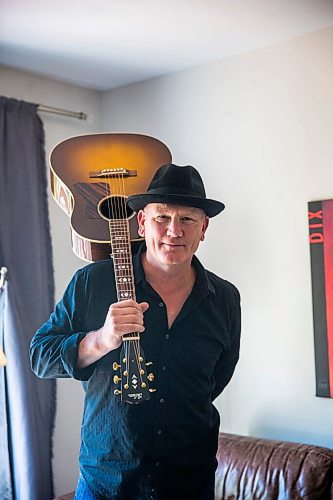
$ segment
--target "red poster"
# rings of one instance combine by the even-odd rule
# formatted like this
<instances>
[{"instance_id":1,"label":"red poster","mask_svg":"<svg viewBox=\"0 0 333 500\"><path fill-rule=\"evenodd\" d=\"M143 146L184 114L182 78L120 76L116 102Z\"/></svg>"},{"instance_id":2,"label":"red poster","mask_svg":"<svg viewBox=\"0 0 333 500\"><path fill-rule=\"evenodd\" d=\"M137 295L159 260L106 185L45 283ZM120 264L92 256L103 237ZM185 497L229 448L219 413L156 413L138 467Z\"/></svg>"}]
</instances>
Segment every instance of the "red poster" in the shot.
<instances>
[{"instance_id":1,"label":"red poster","mask_svg":"<svg viewBox=\"0 0 333 500\"><path fill-rule=\"evenodd\" d=\"M313 304L316 380L316 396L333 398L333 199L309 203L309 235L311 259L312 292Z\"/></svg>"}]
</instances>

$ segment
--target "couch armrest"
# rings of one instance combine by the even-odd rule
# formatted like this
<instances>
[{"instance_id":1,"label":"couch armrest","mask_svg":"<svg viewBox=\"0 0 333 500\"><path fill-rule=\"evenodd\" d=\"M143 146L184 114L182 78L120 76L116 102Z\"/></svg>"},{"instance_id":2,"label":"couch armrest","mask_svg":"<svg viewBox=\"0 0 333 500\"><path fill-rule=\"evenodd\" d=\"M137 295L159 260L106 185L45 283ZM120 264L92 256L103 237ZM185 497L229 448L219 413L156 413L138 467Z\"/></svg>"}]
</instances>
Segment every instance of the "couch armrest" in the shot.
<instances>
[{"instance_id":1,"label":"couch armrest","mask_svg":"<svg viewBox=\"0 0 333 500\"><path fill-rule=\"evenodd\" d=\"M318 500L331 499L331 495L333 479L333 450L317 446L221 433L219 437L218 460L218 468L216 474L216 499L252 499L256 498L275 499L297 499Z\"/></svg>"}]
</instances>

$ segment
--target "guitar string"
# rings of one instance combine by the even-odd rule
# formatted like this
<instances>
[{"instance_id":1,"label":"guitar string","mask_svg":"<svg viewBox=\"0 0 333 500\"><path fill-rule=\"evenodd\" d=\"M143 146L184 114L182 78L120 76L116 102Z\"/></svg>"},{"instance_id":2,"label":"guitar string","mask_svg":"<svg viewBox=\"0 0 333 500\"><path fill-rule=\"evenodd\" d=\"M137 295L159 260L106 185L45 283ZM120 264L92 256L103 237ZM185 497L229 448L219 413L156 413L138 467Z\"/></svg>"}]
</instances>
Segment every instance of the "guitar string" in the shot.
<instances>
[{"instance_id":1,"label":"guitar string","mask_svg":"<svg viewBox=\"0 0 333 500\"><path fill-rule=\"evenodd\" d=\"M126 240L127 247L124 254L124 244L122 244L121 261L125 267L125 283L123 280L120 287L118 288L125 291L125 297L132 297L135 301L135 291L133 286L130 286L130 282L128 281L128 270L132 272L131 258L130 237L128 229L128 223L126 211L124 178L123 173L116 177L117 188L116 191L120 196L115 198L117 207L116 220L117 233L120 235L122 243ZM137 339L133 339L131 342L131 347L133 347L134 355L138 368L141 380L141 369L139 357L139 343ZM130 344L125 340L124 348L126 365L127 384L129 380L129 374ZM133 334L127 334L126 336L129 340ZM133 332L136 338L138 334Z\"/></svg>"},{"instance_id":2,"label":"guitar string","mask_svg":"<svg viewBox=\"0 0 333 500\"><path fill-rule=\"evenodd\" d=\"M129 273L127 272L125 284L125 288L131 295L134 301L136 300L134 284L134 277L133 270L131 249L130 242L130 238L129 221L127 217L126 202L125 192L124 175L120 175L120 180L121 186L119 186L119 192L123 195L120 199L121 211L122 211L121 215L122 235L126 240L127 249L126 256ZM140 358L140 345L139 340L136 338L131 341L140 377L140 382L141 388L143 383L142 376L142 370ZM139 338L140 336L139 332L133 332L134 336ZM126 343L127 351L129 351L129 344L127 347L127 341ZM128 338L131 338L131 335L129 334ZM129 274L131 275L129 278Z\"/></svg>"},{"instance_id":3,"label":"guitar string","mask_svg":"<svg viewBox=\"0 0 333 500\"><path fill-rule=\"evenodd\" d=\"M124 175L121 173L115 175L115 180L114 184L118 185L116 189L112 189L112 173L107 175L109 183L109 193L107 193L107 184L106 189L107 203L109 214L109 222L110 244L115 262L115 268L122 271L116 273L116 278L121 277L125 274L125 287L123 281L117 286L118 296L120 288L123 292L125 288L125 298L127 291L128 296L132 296L135 300L134 280L133 269L131 263L131 257L129 222L127 219L125 195ZM140 378L140 384L142 388L144 384L142 377L142 369L140 359L140 344L138 339L134 339L132 344ZM125 256L119 254L124 252L118 252L117 241L112 241L112 234L115 234L112 230L111 225L115 226L116 232L120 237L121 243L126 239L128 247ZM129 386L129 348L128 343L126 340L124 344L125 364L125 373L127 373L127 386ZM128 269L130 270L132 282L132 287L128 281ZM126 267L124 268L119 268L118 265ZM113 194L118 192L119 196ZM139 336L138 331L135 336ZM128 334L129 339L132 336ZM119 263L118 255L121 263Z\"/></svg>"},{"instance_id":4,"label":"guitar string","mask_svg":"<svg viewBox=\"0 0 333 500\"><path fill-rule=\"evenodd\" d=\"M117 185L116 191L118 195L116 198L116 211L114 225L114 229L116 233L121 239L117 242L120 247L116 249L120 251L118 253L118 265L118 272L116 276L117 282L117 286L118 294L122 300L126 299L126 286L124 293L123 281L120 284L119 280L126 272L126 253L124 257L124 253L123 236L121 224L121 219L123 216L121 209L121 196L122 194L119 185L119 178L121 178L121 174L115 176L115 182ZM125 365L126 381L124 387L129 387L129 355L127 342L123 340L123 344L125 359ZM121 266L125 266L125 273L123 267ZM123 293L125 297L122 296ZM119 245L119 241L121 242Z\"/></svg>"},{"instance_id":5,"label":"guitar string","mask_svg":"<svg viewBox=\"0 0 333 500\"><path fill-rule=\"evenodd\" d=\"M123 210L122 201L122 195L124 194L124 190L121 189L121 180L123 180L123 175L120 175L118 179L118 187L117 191L119 194L118 202L119 206L119 218L117 222L117 231L121 238L121 245L123 256L122 254L121 262L125 267L121 274L123 279L119 287L122 291L125 290L125 297L131 297L130 290L129 291L125 280L125 287L124 284L124 274L126 279L128 268L128 256L127 254L128 250L127 248L124 255L124 231L125 215ZM127 375L126 382L129 388L130 368L130 354L129 341L123 340L124 351L125 355L126 364L125 366ZM130 338L130 334L126 334L126 338Z\"/></svg>"},{"instance_id":6,"label":"guitar string","mask_svg":"<svg viewBox=\"0 0 333 500\"><path fill-rule=\"evenodd\" d=\"M106 175L107 182L105 186L108 213L107 214L110 239L110 257L112 257L115 271L116 287L117 293L119 297L119 294L117 280L117 268L118 264L117 259L116 242L112 240L112 220L115 221L116 219L116 208L114 205L114 194L115 190L113 189L112 182L112 173L108 172ZM120 359L120 364L122 361Z\"/></svg>"},{"instance_id":7,"label":"guitar string","mask_svg":"<svg viewBox=\"0 0 333 500\"><path fill-rule=\"evenodd\" d=\"M110 173L110 184L114 186L110 199L111 211L109 224L110 234L110 239L113 245L113 256L115 272L116 285L118 300L124 300L121 288L119 285L119 277L123 274L123 270L122 266L124 265L124 259L120 253L121 246L117 240L117 236L115 234L119 236L119 223L118 221L120 216L119 203L119 189L117 189L118 180L118 176L116 173L113 177ZM124 387L129 386L129 364L127 344L126 342L122 344L124 348L125 370L121 375L122 377L126 376L127 377L123 385ZM121 358L120 363L122 364L123 360ZM127 373L127 375L123 374Z\"/></svg>"},{"instance_id":8,"label":"guitar string","mask_svg":"<svg viewBox=\"0 0 333 500\"><path fill-rule=\"evenodd\" d=\"M134 279L135 281L132 260L132 256L130 244L130 229L129 220L127 216L126 203L126 197L122 198L123 204L123 215L122 220L125 227L123 229L125 233L126 230L127 236L126 240L128 247L128 258L130 262L130 267L129 265L130 273L130 282L128 282L128 288L132 290L134 300L136 300L135 288ZM143 371L140 358L141 356L140 343L139 339L134 339L136 340L132 341L138 368L138 372L140 376L140 384L142 388L144 381L143 383L142 371ZM122 188L121 192L125 194L124 176L122 176ZM134 333L135 337L140 337L140 332Z\"/></svg>"},{"instance_id":9,"label":"guitar string","mask_svg":"<svg viewBox=\"0 0 333 500\"><path fill-rule=\"evenodd\" d=\"M124 255L124 249L122 229L122 220L123 216L122 212L121 199L122 193L119 185L120 185L119 179L123 176L121 173L115 175L115 183L117 186L115 190L117 194L115 198L115 202L116 208L115 210L114 231L118 239L115 243L117 247L118 261L121 270L120 272L118 267L117 279L117 283L118 295L124 300L129 297L125 290L124 294L123 279L120 283L120 278L125 274L122 267L124 264L126 268L126 252ZM125 359L125 373L127 373L126 383L124 385L127 389L129 386L129 355L128 346L127 342L123 342L124 351Z\"/></svg>"}]
</instances>

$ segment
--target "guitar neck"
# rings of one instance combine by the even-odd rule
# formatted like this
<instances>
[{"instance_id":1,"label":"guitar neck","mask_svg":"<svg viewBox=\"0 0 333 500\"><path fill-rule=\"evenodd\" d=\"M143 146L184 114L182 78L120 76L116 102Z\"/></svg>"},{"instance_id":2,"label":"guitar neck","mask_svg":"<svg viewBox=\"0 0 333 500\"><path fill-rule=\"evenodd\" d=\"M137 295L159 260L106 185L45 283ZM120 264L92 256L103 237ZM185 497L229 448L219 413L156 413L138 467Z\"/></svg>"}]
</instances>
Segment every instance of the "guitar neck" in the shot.
<instances>
[{"instance_id":1,"label":"guitar neck","mask_svg":"<svg viewBox=\"0 0 333 500\"><path fill-rule=\"evenodd\" d=\"M136 300L131 248L129 223L127 219L117 220L109 220L111 242L117 294L118 301L121 301L131 299Z\"/></svg>"},{"instance_id":2,"label":"guitar neck","mask_svg":"<svg viewBox=\"0 0 333 500\"><path fill-rule=\"evenodd\" d=\"M149 388L148 380L154 380L154 376L151 372L147 377L147 371L144 354L140 344L140 334L137 332L134 332L123 335L123 342L120 355L120 364L115 363L114 370L116 371L120 368L120 376L115 375L114 381L117 385L121 381L121 390L115 389L114 394L121 395L121 401L129 403L138 403L150 399L150 393L156 390ZM130 299L136 300L135 291L129 228L129 223L127 219L113 219L109 221L113 260L118 301L122 301Z\"/></svg>"},{"instance_id":3,"label":"guitar neck","mask_svg":"<svg viewBox=\"0 0 333 500\"><path fill-rule=\"evenodd\" d=\"M137 403L150 399L150 392L154 392L155 389L150 388L148 381L154 380L154 376L151 372L147 376L147 371L144 354L140 344L140 334L137 332L133 332L124 335L120 356L120 364L115 363L115 370L121 369L120 376L116 375L114 379L115 383L121 382L121 390L115 389L114 393L121 396L121 401L129 403ZM136 300L135 291L133 266L128 219L111 219L109 222L110 235L118 301L122 301L130 299ZM151 361L148 365L152 365Z\"/></svg>"}]
</instances>

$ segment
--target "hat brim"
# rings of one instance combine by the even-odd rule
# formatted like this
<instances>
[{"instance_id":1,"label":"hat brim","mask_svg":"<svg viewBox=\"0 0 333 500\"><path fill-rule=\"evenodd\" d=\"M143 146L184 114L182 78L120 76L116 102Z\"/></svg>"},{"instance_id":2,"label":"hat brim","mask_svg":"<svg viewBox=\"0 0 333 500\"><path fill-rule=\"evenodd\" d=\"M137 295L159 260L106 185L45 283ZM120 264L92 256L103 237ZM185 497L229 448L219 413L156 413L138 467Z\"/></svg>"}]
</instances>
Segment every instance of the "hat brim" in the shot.
<instances>
[{"instance_id":1,"label":"hat brim","mask_svg":"<svg viewBox=\"0 0 333 500\"><path fill-rule=\"evenodd\" d=\"M209 217L214 217L224 210L225 206L224 204L218 201L204 198L175 194L140 194L136 195L133 195L127 198L126 203L133 211L137 212L148 204L153 203L163 203L201 208Z\"/></svg>"}]
</instances>

